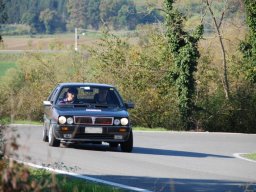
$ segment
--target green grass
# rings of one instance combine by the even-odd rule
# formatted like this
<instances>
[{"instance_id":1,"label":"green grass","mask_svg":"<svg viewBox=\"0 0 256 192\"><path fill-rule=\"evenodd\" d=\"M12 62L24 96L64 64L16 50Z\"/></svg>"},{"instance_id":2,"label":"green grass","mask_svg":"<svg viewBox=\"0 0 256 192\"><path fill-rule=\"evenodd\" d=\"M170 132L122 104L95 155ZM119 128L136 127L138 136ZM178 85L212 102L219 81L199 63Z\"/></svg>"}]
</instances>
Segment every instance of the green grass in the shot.
<instances>
[{"instance_id":1,"label":"green grass","mask_svg":"<svg viewBox=\"0 0 256 192\"><path fill-rule=\"evenodd\" d=\"M75 178L74 177L60 174L56 174L56 175L50 172L43 169L35 169L29 168L30 176L29 180L32 181L36 181L37 183L46 184L44 190L41 191L51 191L51 185L55 183L61 191L69 191L84 192L88 191L99 192L103 191L110 192L120 192L124 190L121 190L121 189L106 185L98 183L96 183L84 180Z\"/></svg>"},{"instance_id":2,"label":"green grass","mask_svg":"<svg viewBox=\"0 0 256 192\"><path fill-rule=\"evenodd\" d=\"M247 154L241 155L244 157L251 160L255 160L256 162L256 153L250 153L252 154Z\"/></svg>"},{"instance_id":3,"label":"green grass","mask_svg":"<svg viewBox=\"0 0 256 192\"><path fill-rule=\"evenodd\" d=\"M123 190L115 188L111 186L95 183L80 179L79 179L69 176L59 174L55 175L43 169L30 169L31 178L29 179L32 181L34 180L38 182L43 182L47 181L47 183L52 183L56 178L56 183L59 188L60 188L60 191L68 191L73 192L71 191L88 192L102 192L100 191L109 192L120 192ZM47 190L42 190L45 191L49 191L49 189L45 189Z\"/></svg>"},{"instance_id":4,"label":"green grass","mask_svg":"<svg viewBox=\"0 0 256 192\"><path fill-rule=\"evenodd\" d=\"M139 127L134 127L132 128L136 131L169 131L167 129L163 128L153 128Z\"/></svg>"},{"instance_id":5,"label":"green grass","mask_svg":"<svg viewBox=\"0 0 256 192\"><path fill-rule=\"evenodd\" d=\"M17 65L13 62L10 62L0 61L0 77L5 75L6 71L11 68L15 68L16 66Z\"/></svg>"}]
</instances>

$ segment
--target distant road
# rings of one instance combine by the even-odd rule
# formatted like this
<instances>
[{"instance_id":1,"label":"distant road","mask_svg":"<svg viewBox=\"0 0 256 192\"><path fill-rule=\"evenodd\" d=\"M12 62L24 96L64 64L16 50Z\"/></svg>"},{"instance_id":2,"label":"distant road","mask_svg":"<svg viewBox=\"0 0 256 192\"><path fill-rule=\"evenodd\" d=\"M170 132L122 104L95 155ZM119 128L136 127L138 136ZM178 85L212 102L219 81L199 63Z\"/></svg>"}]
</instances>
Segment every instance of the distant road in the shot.
<instances>
[{"instance_id":1,"label":"distant road","mask_svg":"<svg viewBox=\"0 0 256 192\"><path fill-rule=\"evenodd\" d=\"M180 132L134 132L134 151L131 153L124 153L119 150L110 150L107 145L100 146L84 145L74 146L67 148L62 146L58 148L48 146L48 143L42 142L42 126L24 125L16 125L17 133L21 136L18 140L20 147L18 154L20 160L30 162L41 165L55 165L59 169L64 169L62 163L66 166L73 169L73 171L82 175L88 176L131 186L158 192L162 191L165 192L222 192L226 191L239 192L251 190L256 191L256 163L242 160L234 157L233 153L247 153L256 152L256 134L250 134L204 133Z\"/></svg>"},{"instance_id":2,"label":"distant road","mask_svg":"<svg viewBox=\"0 0 256 192\"><path fill-rule=\"evenodd\" d=\"M46 53L57 53L68 52L65 50L0 50L0 53L8 53L13 54L18 53L31 52Z\"/></svg>"}]
</instances>

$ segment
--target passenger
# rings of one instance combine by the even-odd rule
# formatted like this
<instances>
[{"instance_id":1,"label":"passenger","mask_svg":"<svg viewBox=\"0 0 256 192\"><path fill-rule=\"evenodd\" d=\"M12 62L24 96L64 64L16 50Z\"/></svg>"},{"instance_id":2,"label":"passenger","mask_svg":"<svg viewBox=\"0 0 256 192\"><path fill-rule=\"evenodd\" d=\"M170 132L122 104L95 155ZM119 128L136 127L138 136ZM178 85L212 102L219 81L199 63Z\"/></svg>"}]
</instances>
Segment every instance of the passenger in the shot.
<instances>
[{"instance_id":1,"label":"passenger","mask_svg":"<svg viewBox=\"0 0 256 192\"><path fill-rule=\"evenodd\" d=\"M94 98L96 103L101 104L107 104L107 98L108 90L104 89L100 89L98 94L95 94L95 98Z\"/></svg>"}]
</instances>

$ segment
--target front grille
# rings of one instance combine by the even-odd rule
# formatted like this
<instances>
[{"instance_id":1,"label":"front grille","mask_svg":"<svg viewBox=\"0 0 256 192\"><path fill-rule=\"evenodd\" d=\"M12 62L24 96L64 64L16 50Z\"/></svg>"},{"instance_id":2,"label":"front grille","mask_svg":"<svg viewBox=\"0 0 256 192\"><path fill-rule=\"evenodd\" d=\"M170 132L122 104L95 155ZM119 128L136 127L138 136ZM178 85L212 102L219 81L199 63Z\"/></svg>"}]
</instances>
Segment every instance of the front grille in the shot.
<instances>
[{"instance_id":1,"label":"front grille","mask_svg":"<svg viewBox=\"0 0 256 192\"><path fill-rule=\"evenodd\" d=\"M75 124L92 125L112 125L113 123L113 117L96 117L80 116L75 116L74 119Z\"/></svg>"},{"instance_id":2,"label":"front grille","mask_svg":"<svg viewBox=\"0 0 256 192\"><path fill-rule=\"evenodd\" d=\"M90 117L75 117L74 120L75 124L79 124L92 125L93 123L92 118Z\"/></svg>"},{"instance_id":3,"label":"front grille","mask_svg":"<svg viewBox=\"0 0 256 192\"><path fill-rule=\"evenodd\" d=\"M95 125L112 125L113 123L113 118L99 117L101 118L96 118L95 121Z\"/></svg>"}]
</instances>

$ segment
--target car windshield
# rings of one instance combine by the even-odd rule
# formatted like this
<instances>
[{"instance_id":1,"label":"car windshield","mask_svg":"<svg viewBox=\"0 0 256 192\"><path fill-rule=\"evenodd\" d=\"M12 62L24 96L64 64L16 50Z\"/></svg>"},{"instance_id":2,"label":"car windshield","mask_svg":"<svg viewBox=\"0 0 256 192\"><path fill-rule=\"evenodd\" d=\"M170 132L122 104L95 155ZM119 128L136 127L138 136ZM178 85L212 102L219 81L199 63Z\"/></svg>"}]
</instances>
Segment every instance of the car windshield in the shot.
<instances>
[{"instance_id":1,"label":"car windshield","mask_svg":"<svg viewBox=\"0 0 256 192\"><path fill-rule=\"evenodd\" d=\"M64 106L69 106L71 105L75 107L97 108L108 108L121 107L122 105L122 101L119 95L115 89L114 88L98 87L85 86L81 87L76 87L72 86L74 87L64 87L60 92L57 99L56 104Z\"/></svg>"}]
</instances>

